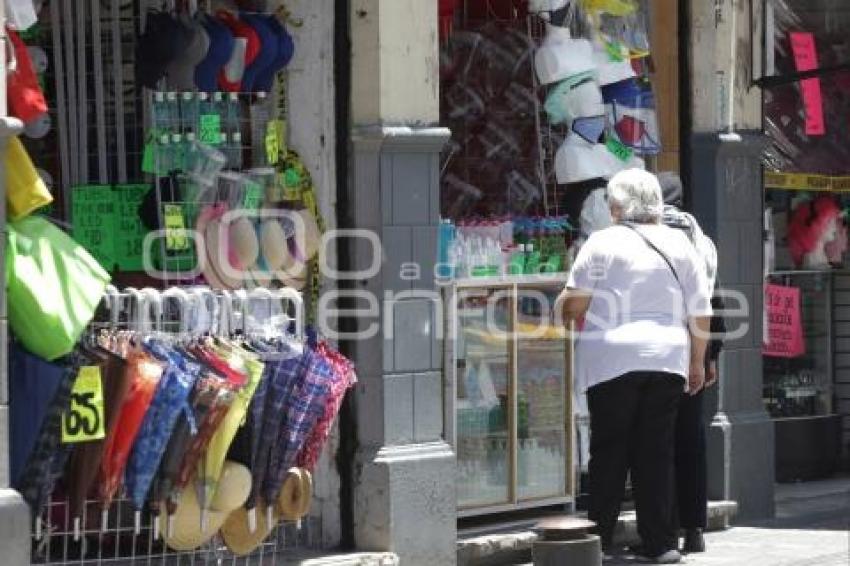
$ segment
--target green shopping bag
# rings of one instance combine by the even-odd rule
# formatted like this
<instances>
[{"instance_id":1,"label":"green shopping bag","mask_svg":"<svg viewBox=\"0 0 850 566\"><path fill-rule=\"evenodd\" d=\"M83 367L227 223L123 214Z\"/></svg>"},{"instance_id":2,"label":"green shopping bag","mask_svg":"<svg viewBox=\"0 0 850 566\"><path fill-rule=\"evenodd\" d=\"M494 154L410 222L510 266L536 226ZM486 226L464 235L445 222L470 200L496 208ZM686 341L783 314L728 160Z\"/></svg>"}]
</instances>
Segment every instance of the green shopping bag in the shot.
<instances>
[{"instance_id":1,"label":"green shopping bag","mask_svg":"<svg viewBox=\"0 0 850 566\"><path fill-rule=\"evenodd\" d=\"M9 325L13 333L28 350L49 361L70 353L92 318L110 279L107 273L87 251L64 232L42 217L30 216L7 225L6 259L6 281Z\"/></svg>"}]
</instances>

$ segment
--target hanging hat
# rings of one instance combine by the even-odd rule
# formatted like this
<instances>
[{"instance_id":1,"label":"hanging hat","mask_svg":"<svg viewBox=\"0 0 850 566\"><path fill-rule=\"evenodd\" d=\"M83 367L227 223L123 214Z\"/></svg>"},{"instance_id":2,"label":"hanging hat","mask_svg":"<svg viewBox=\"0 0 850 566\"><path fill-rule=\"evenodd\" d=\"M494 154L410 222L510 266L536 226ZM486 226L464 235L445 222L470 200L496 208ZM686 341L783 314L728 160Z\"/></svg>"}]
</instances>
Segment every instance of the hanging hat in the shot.
<instances>
[{"instance_id":1,"label":"hanging hat","mask_svg":"<svg viewBox=\"0 0 850 566\"><path fill-rule=\"evenodd\" d=\"M7 34L13 45L16 64L14 71L10 72L7 78L7 97L10 115L18 118L25 123L30 121L47 112L48 108L44 95L40 87L27 47L15 31L6 26Z\"/></svg>"},{"instance_id":2,"label":"hanging hat","mask_svg":"<svg viewBox=\"0 0 850 566\"><path fill-rule=\"evenodd\" d=\"M289 237L279 219L275 218L266 218L261 221L260 226L260 245L262 257L266 268L270 271L277 271L281 269L287 269L295 264L295 259L291 253L288 246L287 241Z\"/></svg>"},{"instance_id":3,"label":"hanging hat","mask_svg":"<svg viewBox=\"0 0 850 566\"><path fill-rule=\"evenodd\" d=\"M295 521L302 519L309 511L312 499L312 490L313 486L311 473L305 469L293 467L288 471L276 504L277 510L284 520Z\"/></svg>"},{"instance_id":4,"label":"hanging hat","mask_svg":"<svg viewBox=\"0 0 850 566\"><path fill-rule=\"evenodd\" d=\"M223 525L231 513L243 505L249 494L251 483L251 473L245 466L227 461L224 465L220 480L220 487L207 510L202 514L194 488L184 489L178 502L176 512L168 521L174 524L166 530L164 538L168 547L176 551L188 551L198 548L213 537Z\"/></svg>"},{"instance_id":5,"label":"hanging hat","mask_svg":"<svg viewBox=\"0 0 850 566\"><path fill-rule=\"evenodd\" d=\"M11 137L7 144L3 161L5 173L7 214L11 220L17 220L30 214L37 209L51 203L53 198L44 182L39 175L23 145L17 137Z\"/></svg>"},{"instance_id":6,"label":"hanging hat","mask_svg":"<svg viewBox=\"0 0 850 566\"><path fill-rule=\"evenodd\" d=\"M149 11L146 16L145 23L145 30L137 40L136 47L136 81L137 85L155 89L158 83L166 74L168 67L180 54L184 52L192 39L191 30L186 26L182 24L166 11Z\"/></svg>"},{"instance_id":7,"label":"hanging hat","mask_svg":"<svg viewBox=\"0 0 850 566\"><path fill-rule=\"evenodd\" d=\"M548 25L546 38L535 54L535 69L540 83L545 85L554 83L573 76L594 71L593 50L591 43L585 39L571 39L569 29Z\"/></svg>"},{"instance_id":8,"label":"hanging hat","mask_svg":"<svg viewBox=\"0 0 850 566\"><path fill-rule=\"evenodd\" d=\"M256 230L253 222L244 215L239 215L231 224L229 229L230 243L230 247L236 260L236 267L243 270L253 267L259 258L260 254L260 245Z\"/></svg>"},{"instance_id":9,"label":"hanging hat","mask_svg":"<svg viewBox=\"0 0 850 566\"><path fill-rule=\"evenodd\" d=\"M231 57L234 47L234 37L229 28L214 18L204 15L199 19L209 39L209 45L206 55L195 68L194 78L198 90L205 92L213 92L217 90L217 78L219 73Z\"/></svg>"},{"instance_id":10,"label":"hanging hat","mask_svg":"<svg viewBox=\"0 0 850 566\"><path fill-rule=\"evenodd\" d=\"M242 81L245 71L256 59L260 50L260 39L255 29L229 12L220 9L216 14L218 20L228 27L234 36L234 48L230 58L218 75L218 84L221 89L228 92L242 92Z\"/></svg>"},{"instance_id":11,"label":"hanging hat","mask_svg":"<svg viewBox=\"0 0 850 566\"><path fill-rule=\"evenodd\" d=\"M279 49L279 41L277 35L270 27L267 18L263 16L243 13L240 18L246 23L251 26L257 35L260 44L257 55L253 62L247 66L242 78L242 90L246 92L256 92L255 84L258 76L277 60Z\"/></svg>"},{"instance_id":12,"label":"hanging hat","mask_svg":"<svg viewBox=\"0 0 850 566\"><path fill-rule=\"evenodd\" d=\"M652 155L660 152L661 148L654 95L651 88L646 88L638 79L630 79L602 87L603 97L609 109L609 116L613 132L621 143L643 155Z\"/></svg>"},{"instance_id":13,"label":"hanging hat","mask_svg":"<svg viewBox=\"0 0 850 566\"><path fill-rule=\"evenodd\" d=\"M279 516L276 506L272 506L269 512L263 503L250 510L242 507L231 513L221 528L221 535L224 542L232 553L238 556L244 556L253 552L271 533L278 524Z\"/></svg>"},{"instance_id":14,"label":"hanging hat","mask_svg":"<svg viewBox=\"0 0 850 566\"><path fill-rule=\"evenodd\" d=\"M307 260L312 259L317 253L321 244L321 232L316 218L308 209L300 209L296 214L294 235L297 258Z\"/></svg>"},{"instance_id":15,"label":"hanging hat","mask_svg":"<svg viewBox=\"0 0 850 566\"><path fill-rule=\"evenodd\" d=\"M168 86L173 90L187 92L195 90L195 68L206 58L210 45L210 38L201 22L196 19L181 22L191 39L186 47L169 65L167 69Z\"/></svg>"},{"instance_id":16,"label":"hanging hat","mask_svg":"<svg viewBox=\"0 0 850 566\"><path fill-rule=\"evenodd\" d=\"M275 277L286 287L290 287L296 290L301 290L306 286L307 274L307 267L305 263L300 261L297 261L292 265L274 272Z\"/></svg>"},{"instance_id":17,"label":"hanging hat","mask_svg":"<svg viewBox=\"0 0 850 566\"><path fill-rule=\"evenodd\" d=\"M270 65L258 73L257 77L254 83L254 90L257 92L267 92L271 90L275 76L281 70L291 61L295 51L294 41L291 36L281 24L275 16L268 16L267 18L269 27L277 37L278 43L277 55Z\"/></svg>"},{"instance_id":18,"label":"hanging hat","mask_svg":"<svg viewBox=\"0 0 850 566\"><path fill-rule=\"evenodd\" d=\"M211 271L215 273L214 278L221 285L220 289L236 289L241 288L241 273L229 236L229 232L223 221L223 217L228 211L227 205L219 202L216 209L206 225L204 236L206 247L207 263Z\"/></svg>"}]
</instances>

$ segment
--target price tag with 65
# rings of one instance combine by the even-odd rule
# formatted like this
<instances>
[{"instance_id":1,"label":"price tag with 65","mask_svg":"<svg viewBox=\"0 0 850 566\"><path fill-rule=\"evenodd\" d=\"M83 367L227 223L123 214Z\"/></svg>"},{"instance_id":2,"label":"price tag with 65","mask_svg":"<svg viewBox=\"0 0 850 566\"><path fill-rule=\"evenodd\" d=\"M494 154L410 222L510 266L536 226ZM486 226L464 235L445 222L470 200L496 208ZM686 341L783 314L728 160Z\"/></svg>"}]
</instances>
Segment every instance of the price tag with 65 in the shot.
<instances>
[{"instance_id":1,"label":"price tag with 65","mask_svg":"<svg viewBox=\"0 0 850 566\"><path fill-rule=\"evenodd\" d=\"M75 443L99 440L105 438L105 421L103 392L100 368L96 366L82 366L79 371L72 389L70 407L63 415L62 428L62 443Z\"/></svg>"}]
</instances>

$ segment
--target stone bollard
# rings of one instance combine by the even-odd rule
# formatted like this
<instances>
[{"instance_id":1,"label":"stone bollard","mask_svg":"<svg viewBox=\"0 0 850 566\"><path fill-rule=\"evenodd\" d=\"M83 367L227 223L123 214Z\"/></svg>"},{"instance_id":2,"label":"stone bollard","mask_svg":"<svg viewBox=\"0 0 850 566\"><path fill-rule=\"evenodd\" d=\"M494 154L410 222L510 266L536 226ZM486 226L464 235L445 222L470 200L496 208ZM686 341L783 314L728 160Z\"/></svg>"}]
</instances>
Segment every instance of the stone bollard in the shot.
<instances>
[{"instance_id":1,"label":"stone bollard","mask_svg":"<svg viewBox=\"0 0 850 566\"><path fill-rule=\"evenodd\" d=\"M562 517L545 520L536 525L534 530L538 532L540 537L533 545L532 550L534 566L601 566L602 562L601 546L599 536L588 534L588 530L595 527L595 523L584 519L573 517Z\"/></svg>"}]
</instances>

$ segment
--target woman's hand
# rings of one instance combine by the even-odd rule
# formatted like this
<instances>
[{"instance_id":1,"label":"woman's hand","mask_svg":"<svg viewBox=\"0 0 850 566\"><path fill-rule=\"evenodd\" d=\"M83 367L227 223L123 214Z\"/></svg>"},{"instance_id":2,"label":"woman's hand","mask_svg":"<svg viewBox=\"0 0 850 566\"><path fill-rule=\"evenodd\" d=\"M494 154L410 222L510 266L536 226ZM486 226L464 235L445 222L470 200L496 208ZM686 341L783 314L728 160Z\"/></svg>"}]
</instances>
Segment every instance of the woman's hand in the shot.
<instances>
[{"instance_id":1,"label":"woman's hand","mask_svg":"<svg viewBox=\"0 0 850 566\"><path fill-rule=\"evenodd\" d=\"M689 367L688 388L688 394L695 395L704 387L706 374L704 362L692 360Z\"/></svg>"},{"instance_id":2,"label":"woman's hand","mask_svg":"<svg viewBox=\"0 0 850 566\"><path fill-rule=\"evenodd\" d=\"M706 388L710 387L716 383L718 378L717 367L717 361L713 360L709 362L706 372L705 381L705 386Z\"/></svg>"}]
</instances>

